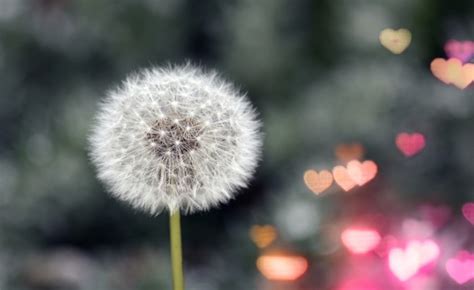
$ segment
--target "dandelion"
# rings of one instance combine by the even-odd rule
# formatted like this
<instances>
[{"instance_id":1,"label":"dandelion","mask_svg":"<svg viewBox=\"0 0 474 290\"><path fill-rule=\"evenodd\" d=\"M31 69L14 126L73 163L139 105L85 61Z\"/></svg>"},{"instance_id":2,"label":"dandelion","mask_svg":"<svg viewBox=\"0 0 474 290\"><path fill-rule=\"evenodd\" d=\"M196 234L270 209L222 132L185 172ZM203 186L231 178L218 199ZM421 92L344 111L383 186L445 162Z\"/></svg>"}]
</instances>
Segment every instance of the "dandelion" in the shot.
<instances>
[{"instance_id":1,"label":"dandelion","mask_svg":"<svg viewBox=\"0 0 474 290\"><path fill-rule=\"evenodd\" d=\"M128 77L120 87L110 92L102 104L90 139L92 159L97 168L98 176L106 185L113 195L137 208L156 215L166 208L170 213L171 219L172 256L177 251L176 259L180 260L180 243L179 212L190 213L209 209L232 199L239 188L245 187L252 176L258 162L261 146L260 123L252 106L244 95L222 79L214 72L206 72L189 64L181 66L147 69ZM174 284L181 283L178 277L174 277Z\"/></svg>"}]
</instances>

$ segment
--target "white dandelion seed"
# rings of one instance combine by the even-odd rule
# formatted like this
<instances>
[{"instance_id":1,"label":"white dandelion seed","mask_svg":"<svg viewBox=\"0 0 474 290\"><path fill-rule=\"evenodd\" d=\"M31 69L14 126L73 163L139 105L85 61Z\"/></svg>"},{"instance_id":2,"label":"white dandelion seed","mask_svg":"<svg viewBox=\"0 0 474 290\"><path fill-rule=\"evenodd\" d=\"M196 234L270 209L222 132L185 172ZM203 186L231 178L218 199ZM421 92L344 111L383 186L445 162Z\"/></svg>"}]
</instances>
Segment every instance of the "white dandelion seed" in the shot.
<instances>
[{"instance_id":1,"label":"white dandelion seed","mask_svg":"<svg viewBox=\"0 0 474 290\"><path fill-rule=\"evenodd\" d=\"M209 209L232 198L238 188L245 187L253 174L259 158L261 145L260 123L256 117L256 112L245 96L239 93L233 86L219 78L215 72L205 72L189 65L175 67L147 69L128 77L119 88L110 92L102 104L90 139L92 159L97 168L98 176L107 186L114 196L131 204L135 207L156 214L167 208L170 212L179 211L186 213Z\"/></svg>"}]
</instances>

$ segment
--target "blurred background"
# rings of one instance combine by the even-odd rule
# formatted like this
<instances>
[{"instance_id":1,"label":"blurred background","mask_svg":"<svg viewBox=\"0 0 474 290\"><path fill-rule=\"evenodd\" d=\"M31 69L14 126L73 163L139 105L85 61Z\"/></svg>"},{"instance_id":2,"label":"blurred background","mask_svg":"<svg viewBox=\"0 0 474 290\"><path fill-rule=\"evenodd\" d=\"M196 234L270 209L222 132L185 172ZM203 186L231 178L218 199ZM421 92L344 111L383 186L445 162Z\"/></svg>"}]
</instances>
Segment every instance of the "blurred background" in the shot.
<instances>
[{"instance_id":1,"label":"blurred background","mask_svg":"<svg viewBox=\"0 0 474 290\"><path fill-rule=\"evenodd\" d=\"M217 70L248 93L264 120L265 143L263 160L250 187L229 204L209 212L182 218L187 290L249 289L268 290L458 290L474 290L474 257L458 254L463 250L474 254L474 204L474 158L474 85L463 90L441 82L430 72L430 63L435 57L447 58L444 46L448 40L474 40L474 2L470 0L357 0L268 0L198 1L176 0L0 0L0 290L52 289L105 290L137 289L142 290L171 289L167 215L151 217L111 198L97 180L87 155L87 136L100 98L132 71L153 65L190 61ZM321 194L315 195L302 179L307 170L330 170L352 159L372 160L379 168L373 180L346 192L335 182ZM393 54L379 43L379 34L384 28L409 28L413 41L402 55ZM422 134L426 142L415 156L405 156L396 139L402 132ZM414 252L406 250L414 240L426 249L422 264L409 263Z\"/></svg>"}]
</instances>

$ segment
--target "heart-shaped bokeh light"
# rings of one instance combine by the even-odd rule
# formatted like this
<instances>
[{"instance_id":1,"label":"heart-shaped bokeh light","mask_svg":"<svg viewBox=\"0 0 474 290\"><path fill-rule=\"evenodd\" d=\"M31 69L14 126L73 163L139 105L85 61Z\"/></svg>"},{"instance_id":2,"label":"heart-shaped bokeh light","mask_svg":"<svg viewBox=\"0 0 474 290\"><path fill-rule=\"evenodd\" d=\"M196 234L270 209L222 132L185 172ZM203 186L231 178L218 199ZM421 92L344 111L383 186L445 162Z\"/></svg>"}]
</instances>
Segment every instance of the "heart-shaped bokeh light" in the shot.
<instances>
[{"instance_id":1,"label":"heart-shaped bokeh light","mask_svg":"<svg viewBox=\"0 0 474 290\"><path fill-rule=\"evenodd\" d=\"M376 230L367 228L348 228L343 231L341 235L341 239L344 245L351 253L356 254L364 254L369 252L376 248L380 242L381 238L379 234Z\"/></svg>"},{"instance_id":2,"label":"heart-shaped bokeh light","mask_svg":"<svg viewBox=\"0 0 474 290\"><path fill-rule=\"evenodd\" d=\"M472 41L464 41L450 40L445 44L444 48L446 55L450 58L456 58L460 60L460 61L464 63L469 61L474 55L474 42Z\"/></svg>"},{"instance_id":3,"label":"heart-shaped bokeh light","mask_svg":"<svg viewBox=\"0 0 474 290\"><path fill-rule=\"evenodd\" d=\"M415 155L421 151L425 146L426 145L425 138L421 133L415 133L411 134L407 133L399 133L396 138L396 145L399 150L407 157L411 157Z\"/></svg>"},{"instance_id":4,"label":"heart-shaped bokeh light","mask_svg":"<svg viewBox=\"0 0 474 290\"><path fill-rule=\"evenodd\" d=\"M310 190L316 194L320 194L321 193L331 186L333 182L333 178L332 173L326 170L323 170L318 173L317 171L313 170L307 170L304 175L304 181L306 185Z\"/></svg>"},{"instance_id":5,"label":"heart-shaped bokeh light","mask_svg":"<svg viewBox=\"0 0 474 290\"><path fill-rule=\"evenodd\" d=\"M456 256L456 257L448 260L445 267L447 272L451 278L459 284L466 284L469 280L474 279L474 255L466 251L460 251Z\"/></svg>"},{"instance_id":6,"label":"heart-shaped bokeh light","mask_svg":"<svg viewBox=\"0 0 474 290\"><path fill-rule=\"evenodd\" d=\"M270 280L285 281L293 281L297 279L303 275L307 271L308 267L308 263L305 257L295 255L291 255L281 254L273 253L275 254L268 254L260 256L257 260L257 269L261 272L263 276Z\"/></svg>"},{"instance_id":7,"label":"heart-shaped bokeh light","mask_svg":"<svg viewBox=\"0 0 474 290\"><path fill-rule=\"evenodd\" d=\"M410 30L404 29L394 30L390 28L385 28L387 29L382 30L379 36L380 43L386 48L390 51L395 54L400 54L410 45L412 37Z\"/></svg>"},{"instance_id":8,"label":"heart-shaped bokeh light","mask_svg":"<svg viewBox=\"0 0 474 290\"><path fill-rule=\"evenodd\" d=\"M343 166L337 166L333 168L333 175L334 179L339 186L345 191L348 191L352 189L356 184L349 174L347 169Z\"/></svg>"},{"instance_id":9,"label":"heart-shaped bokeh light","mask_svg":"<svg viewBox=\"0 0 474 290\"><path fill-rule=\"evenodd\" d=\"M373 179L376 175L378 170L377 165L373 161L369 160L365 161L361 163L360 161L356 160L351 160L347 165L347 171L349 175L357 185L361 186Z\"/></svg>"},{"instance_id":10,"label":"heart-shaped bokeh light","mask_svg":"<svg viewBox=\"0 0 474 290\"><path fill-rule=\"evenodd\" d=\"M410 241L407 245L405 249L401 248L394 248L389 251L389 267L393 274L401 281L405 281L417 274L422 267L434 261L438 258L440 251L438 246L433 240L428 240L424 241Z\"/></svg>"},{"instance_id":11,"label":"heart-shaped bokeh light","mask_svg":"<svg viewBox=\"0 0 474 290\"><path fill-rule=\"evenodd\" d=\"M257 247L262 248L264 248L268 246L276 239L277 235L277 231L273 226L269 225L255 225L251 227L250 232L250 237Z\"/></svg>"},{"instance_id":12,"label":"heart-shaped bokeh light","mask_svg":"<svg viewBox=\"0 0 474 290\"><path fill-rule=\"evenodd\" d=\"M440 58L435 58L431 63L431 70L434 76L446 84L452 84L461 89L467 88L474 80L474 64L468 63L463 65L460 59L455 58L451 58L447 60Z\"/></svg>"}]
</instances>

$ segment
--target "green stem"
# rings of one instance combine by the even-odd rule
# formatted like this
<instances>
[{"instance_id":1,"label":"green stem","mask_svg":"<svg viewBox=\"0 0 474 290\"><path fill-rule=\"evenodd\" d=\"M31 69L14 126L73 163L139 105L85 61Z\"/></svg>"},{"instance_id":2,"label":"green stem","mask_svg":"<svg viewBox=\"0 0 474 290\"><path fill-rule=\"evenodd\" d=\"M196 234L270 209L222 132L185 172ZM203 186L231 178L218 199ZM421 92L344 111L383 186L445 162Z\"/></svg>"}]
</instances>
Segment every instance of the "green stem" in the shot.
<instances>
[{"instance_id":1,"label":"green stem","mask_svg":"<svg viewBox=\"0 0 474 290\"><path fill-rule=\"evenodd\" d=\"M180 213L178 209L175 213L170 213L170 236L171 258L172 266L173 286L173 290L184 290L183 266L182 257L181 232L180 217Z\"/></svg>"}]
</instances>

